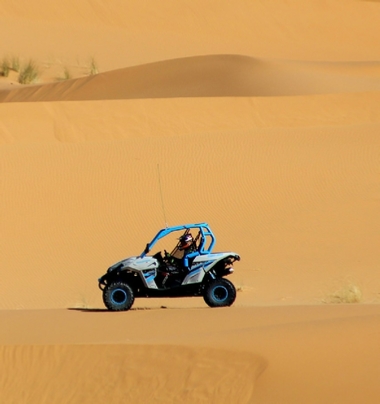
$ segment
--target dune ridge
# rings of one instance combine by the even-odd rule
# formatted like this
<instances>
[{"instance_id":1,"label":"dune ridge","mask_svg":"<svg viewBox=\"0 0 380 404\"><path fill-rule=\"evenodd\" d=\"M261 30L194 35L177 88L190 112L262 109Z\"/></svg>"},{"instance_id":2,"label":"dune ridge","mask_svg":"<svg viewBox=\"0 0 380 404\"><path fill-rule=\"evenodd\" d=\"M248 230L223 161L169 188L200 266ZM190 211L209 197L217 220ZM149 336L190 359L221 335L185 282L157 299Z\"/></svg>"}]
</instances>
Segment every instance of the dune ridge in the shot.
<instances>
[{"instance_id":1,"label":"dune ridge","mask_svg":"<svg viewBox=\"0 0 380 404\"><path fill-rule=\"evenodd\" d=\"M56 101L158 98L197 97L213 97L284 96L314 94L380 91L380 62L332 63L313 63L260 60L246 56L236 55L206 55L165 61L107 72L88 77L69 80L51 84L35 85L24 88L9 89L0 91L0 102Z\"/></svg>"}]
</instances>

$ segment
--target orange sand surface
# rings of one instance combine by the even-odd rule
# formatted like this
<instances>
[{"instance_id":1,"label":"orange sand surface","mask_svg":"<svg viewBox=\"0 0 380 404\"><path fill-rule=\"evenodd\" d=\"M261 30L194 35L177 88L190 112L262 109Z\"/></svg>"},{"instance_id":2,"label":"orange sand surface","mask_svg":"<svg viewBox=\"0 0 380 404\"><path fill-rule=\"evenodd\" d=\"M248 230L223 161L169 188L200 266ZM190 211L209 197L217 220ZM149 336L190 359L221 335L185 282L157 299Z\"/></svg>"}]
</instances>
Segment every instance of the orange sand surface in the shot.
<instances>
[{"instance_id":1,"label":"orange sand surface","mask_svg":"<svg viewBox=\"0 0 380 404\"><path fill-rule=\"evenodd\" d=\"M0 404L121 403L378 403L380 394L380 257L380 1L334 0L306 2L299 0L236 1L164 0L159 3L132 0L7 2L0 0L1 58L33 59L41 70L36 84L19 85L17 71L0 77L0 229L2 290L0 296ZM141 253L145 245L166 222L170 225L207 221L217 236L216 251L231 250L242 255L230 279L238 289L236 302L231 308L210 309L201 298L137 299L130 312L114 313L105 311L97 281L110 265L123 258ZM350 289L357 292L359 304L344 303ZM100 73L88 75L90 58L96 61ZM63 81L62 70L69 69L73 77Z\"/></svg>"}]
</instances>

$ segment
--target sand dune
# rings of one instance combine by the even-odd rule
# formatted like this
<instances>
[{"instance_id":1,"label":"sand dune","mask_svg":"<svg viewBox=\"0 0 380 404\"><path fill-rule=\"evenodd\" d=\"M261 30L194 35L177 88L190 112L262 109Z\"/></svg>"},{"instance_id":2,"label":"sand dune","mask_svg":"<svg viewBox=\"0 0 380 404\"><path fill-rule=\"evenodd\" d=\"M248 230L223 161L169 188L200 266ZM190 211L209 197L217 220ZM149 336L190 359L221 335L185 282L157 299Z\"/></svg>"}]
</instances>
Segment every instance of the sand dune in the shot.
<instances>
[{"instance_id":1,"label":"sand dune","mask_svg":"<svg viewBox=\"0 0 380 404\"><path fill-rule=\"evenodd\" d=\"M4 328L0 332L0 342L9 344L0 348L2 357L1 368L4 381L2 391L10 402L25 402L25 397L40 403L57 402L87 403L103 401L107 399L141 402L175 403L179 400L189 403L218 402L257 403L281 402L285 403L356 402L363 396L363 388L370 389L367 402L375 404L379 390L377 380L379 347L377 335L379 314L379 305L350 307L346 306L253 307L220 309L209 315L209 310L155 310L135 311L110 315L106 312L49 310L0 312L1 320L14 324L13 332L6 337ZM159 315L160 327L156 323Z\"/></svg>"},{"instance_id":2,"label":"sand dune","mask_svg":"<svg viewBox=\"0 0 380 404\"><path fill-rule=\"evenodd\" d=\"M231 55L212 55L178 59L127 68L59 83L30 86L0 92L0 101L7 102L34 101L52 101L157 98L192 97L236 97L259 96L283 96L330 93L348 93L380 90L380 63L304 63L258 60L250 57Z\"/></svg>"},{"instance_id":3,"label":"sand dune","mask_svg":"<svg viewBox=\"0 0 380 404\"><path fill-rule=\"evenodd\" d=\"M15 347L1 347L0 355L4 358L1 367L5 375L3 392L10 402L24 402L26 396L41 403L55 402L88 403L112 400L122 401L169 403L183 402L187 403L232 402L243 402L251 398L257 376L261 373L262 367L260 358L244 353L204 348L193 348L170 346L164 346L104 344L100 345L26 345ZM230 380L239 380L233 384L225 382ZM225 357L229 358L227 367L225 361ZM38 375L32 370L38 368ZM66 388L62 389L63 380Z\"/></svg>"},{"instance_id":4,"label":"sand dune","mask_svg":"<svg viewBox=\"0 0 380 404\"><path fill-rule=\"evenodd\" d=\"M271 130L282 128L286 133L294 128L320 128L323 132L323 127L368 126L374 131L380 119L380 92L365 93L320 95L289 97L189 98L173 99L117 100L75 102L29 103L27 107L22 103L3 103L0 109L1 143L69 142L74 143L88 141L110 141L140 137L167 138L210 134L231 133L231 137L238 131L248 131L260 128Z\"/></svg>"},{"instance_id":5,"label":"sand dune","mask_svg":"<svg viewBox=\"0 0 380 404\"><path fill-rule=\"evenodd\" d=\"M351 280L361 284L368 302L377 298L379 284L376 276L379 220L378 215L378 124L309 128L305 127L281 129L275 127L236 131L231 129L197 134L188 126L189 133L178 136L132 136L113 140L113 133L102 140L102 133L96 133L96 141L69 141L78 130L70 125L70 115L66 114L66 127L72 131L67 140L43 114L33 125L45 122L47 141L36 138L27 141L27 131L22 142L4 143L2 151L2 169L7 175L2 178L1 201L5 214L2 219L4 232L2 257L6 270L2 279L9 287L0 296L1 306L7 308L73 307L79 303L97 307L102 305L96 280L111 263L126 256L140 253L147 242L165 223L161 205L157 168L159 163L167 219L170 225L207 220L217 233L217 249L231 249L240 253L243 258L237 269L235 281L252 289L253 302L285 301L294 303L321 301L335 284ZM39 285L36 291L29 290L34 281ZM92 134L82 126L82 131L91 139ZM57 133L62 135L62 141L54 137ZM117 121L114 126L129 124ZM28 117L22 127L28 128ZM126 107L123 103L118 114Z\"/></svg>"},{"instance_id":6,"label":"sand dune","mask_svg":"<svg viewBox=\"0 0 380 404\"><path fill-rule=\"evenodd\" d=\"M0 230L2 290L0 296L0 403L9 404L134 402L183 403L377 403L379 394L379 291L380 110L379 1L334 0L308 3L300 0L255 2L163 0L159 7L140 1L78 1L17 3L0 0L0 34L3 39L1 57L16 55L22 62L34 58L41 68L40 83L30 86L17 85L17 71L0 78ZM208 221L217 236L216 250L236 250L242 257L230 279L239 289L234 306L224 309L209 309L201 298L175 299L137 299L131 311L113 314L105 310L96 281L114 261L139 253L165 222L173 224ZM361 290L360 304L341 304L350 285ZM90 56L98 62L101 74L86 76ZM72 80L56 81L64 67L75 73Z\"/></svg>"}]
</instances>

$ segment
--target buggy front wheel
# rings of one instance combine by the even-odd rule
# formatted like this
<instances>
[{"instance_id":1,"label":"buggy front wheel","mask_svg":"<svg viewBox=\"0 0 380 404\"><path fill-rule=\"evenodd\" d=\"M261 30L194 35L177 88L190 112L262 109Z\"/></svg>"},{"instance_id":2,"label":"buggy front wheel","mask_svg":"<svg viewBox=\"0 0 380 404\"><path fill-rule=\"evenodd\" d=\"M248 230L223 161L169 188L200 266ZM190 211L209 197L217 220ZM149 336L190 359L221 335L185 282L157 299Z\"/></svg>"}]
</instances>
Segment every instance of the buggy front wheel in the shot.
<instances>
[{"instance_id":1,"label":"buggy front wheel","mask_svg":"<svg viewBox=\"0 0 380 404\"><path fill-rule=\"evenodd\" d=\"M236 290L234 285L228 280L223 278L219 278L211 282L206 288L203 296L204 300L208 306L213 307L220 307L231 306L234 302L236 298Z\"/></svg>"},{"instance_id":2,"label":"buggy front wheel","mask_svg":"<svg viewBox=\"0 0 380 404\"><path fill-rule=\"evenodd\" d=\"M105 305L109 310L114 311L125 311L130 309L134 302L134 294L132 289L127 283L121 282L117 282L107 285L103 292L103 301Z\"/></svg>"}]
</instances>

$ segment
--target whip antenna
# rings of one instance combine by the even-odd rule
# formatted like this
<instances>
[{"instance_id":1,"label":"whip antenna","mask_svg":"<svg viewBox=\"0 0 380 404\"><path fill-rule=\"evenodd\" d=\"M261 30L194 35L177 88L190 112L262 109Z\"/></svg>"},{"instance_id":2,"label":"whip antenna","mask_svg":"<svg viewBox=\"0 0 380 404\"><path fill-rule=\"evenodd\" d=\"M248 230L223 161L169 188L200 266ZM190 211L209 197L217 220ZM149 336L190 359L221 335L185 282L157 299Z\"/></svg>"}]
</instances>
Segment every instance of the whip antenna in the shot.
<instances>
[{"instance_id":1,"label":"whip antenna","mask_svg":"<svg viewBox=\"0 0 380 404\"><path fill-rule=\"evenodd\" d=\"M161 181L160 168L158 163L157 165L158 177L159 185L160 195L162 208L164 219L166 229L168 226L166 218L165 208L164 203L162 190Z\"/></svg>"}]
</instances>

